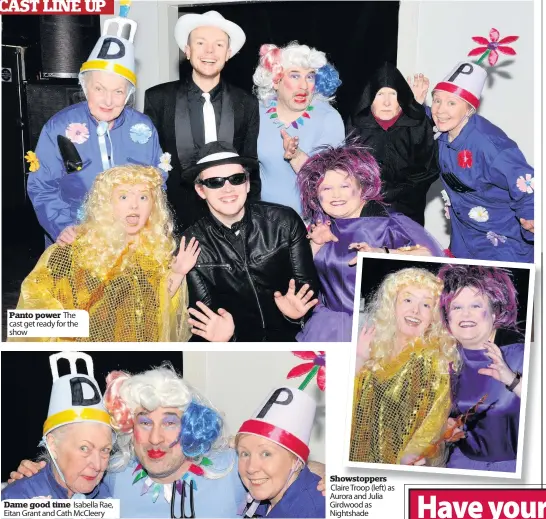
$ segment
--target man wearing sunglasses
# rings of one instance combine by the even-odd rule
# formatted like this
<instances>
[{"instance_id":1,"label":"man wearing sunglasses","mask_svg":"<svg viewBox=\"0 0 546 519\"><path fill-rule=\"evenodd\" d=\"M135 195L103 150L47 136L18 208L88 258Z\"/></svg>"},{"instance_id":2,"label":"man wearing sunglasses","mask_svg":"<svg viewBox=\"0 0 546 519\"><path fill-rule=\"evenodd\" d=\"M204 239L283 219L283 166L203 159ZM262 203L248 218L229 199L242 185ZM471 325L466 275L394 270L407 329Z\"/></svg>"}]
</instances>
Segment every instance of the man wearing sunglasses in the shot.
<instances>
[{"instance_id":1,"label":"man wearing sunglasses","mask_svg":"<svg viewBox=\"0 0 546 519\"><path fill-rule=\"evenodd\" d=\"M230 144L223 142L211 142L200 150L197 163L185 171L185 175L193 177L196 192L207 204L209 213L185 231L186 238L193 236L199 241L201 252L196 265L187 276L191 308L200 300L211 310L208 314L190 308L192 333L210 340L209 329L217 327L217 322L226 310L232 315L235 323L235 339L239 341L293 341L311 310L317 303L318 280L303 221L292 208L275 204L247 201L250 188L248 169L256 166L256 160L239 156Z\"/></svg>"}]
</instances>

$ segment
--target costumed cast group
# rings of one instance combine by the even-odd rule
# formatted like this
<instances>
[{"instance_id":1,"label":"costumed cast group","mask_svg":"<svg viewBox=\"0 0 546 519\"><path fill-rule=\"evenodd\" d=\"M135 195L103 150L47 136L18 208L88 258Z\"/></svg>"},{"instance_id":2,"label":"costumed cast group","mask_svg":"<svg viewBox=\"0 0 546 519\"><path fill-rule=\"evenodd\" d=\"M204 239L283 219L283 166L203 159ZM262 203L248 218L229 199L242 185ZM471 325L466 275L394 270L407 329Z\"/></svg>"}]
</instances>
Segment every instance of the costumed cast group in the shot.
<instances>
[{"instance_id":1,"label":"costumed cast group","mask_svg":"<svg viewBox=\"0 0 546 519\"><path fill-rule=\"evenodd\" d=\"M516 468L524 351L524 339L516 324L518 306L517 293L509 270L497 267L457 265L441 265L437 276L424 268L404 268L386 276L368 305L369 320L362 330L358 341L350 452L350 461L395 464L445 466L452 468L490 471L515 472Z\"/></svg>"},{"instance_id":2,"label":"costumed cast group","mask_svg":"<svg viewBox=\"0 0 546 519\"><path fill-rule=\"evenodd\" d=\"M23 461L17 472L10 473L13 481L2 490L1 499L51 498L56 499L120 499L120 517L136 518L179 517L227 518L232 517L325 518L324 480L324 464L313 462L317 475L309 470L309 443L315 419L316 401L302 389L284 386L274 388L255 412L241 424L235 437L228 436L223 415L202 395L184 381L168 363L138 374L114 371L107 376L104 400L93 374L93 362L89 355L77 352L64 352L50 356L53 385L47 417L44 423L39 462ZM322 371L317 378L317 385L324 391L325 356L321 355ZM59 359L70 363L70 374L59 376ZM78 373L77 362L86 366L87 374Z\"/></svg>"},{"instance_id":3,"label":"costumed cast group","mask_svg":"<svg viewBox=\"0 0 546 519\"><path fill-rule=\"evenodd\" d=\"M294 42L282 48L268 43L260 46L252 96L221 78L222 68L245 44L244 30L215 11L180 16L173 36L192 66L191 76L146 90L144 115L129 106L137 84L134 56L135 22L129 18L125 1L122 15L106 22L101 38L81 68L80 82L87 101L62 109L43 128L35 152L29 152L28 192L45 235L47 249L22 286L18 309L85 309L90 317L90 341L350 341L357 251L525 262L533 262L534 204L533 172L517 146L502 130L476 113L487 75L485 69L471 61L459 63L432 91L432 107L424 106L429 80L420 73L408 83L394 65L385 62L372 76L346 125L332 103L341 79L322 51ZM427 190L439 176L445 185L446 214L451 223L451 246L445 252L423 226ZM110 24L119 25L118 36L107 35Z\"/></svg>"}]
</instances>

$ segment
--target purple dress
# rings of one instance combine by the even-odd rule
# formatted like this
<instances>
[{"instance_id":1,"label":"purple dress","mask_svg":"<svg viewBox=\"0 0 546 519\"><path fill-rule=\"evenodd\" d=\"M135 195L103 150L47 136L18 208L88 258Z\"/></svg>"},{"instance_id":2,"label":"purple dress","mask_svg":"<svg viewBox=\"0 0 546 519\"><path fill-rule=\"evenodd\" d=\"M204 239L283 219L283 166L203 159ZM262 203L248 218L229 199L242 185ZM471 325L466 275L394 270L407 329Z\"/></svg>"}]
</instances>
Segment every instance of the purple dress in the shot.
<instances>
[{"instance_id":1,"label":"purple dress","mask_svg":"<svg viewBox=\"0 0 546 519\"><path fill-rule=\"evenodd\" d=\"M355 291L356 267L347 265L355 256L355 251L347 249L351 243L365 242L374 247L386 247L390 249L419 244L428 248L434 256L444 256L442 249L433 237L421 226L409 218L399 213L390 213L378 202L368 202L363 209L360 218L340 219L332 220L331 231L340 241L325 243L314 257L321 287L321 291L319 303L304 328L295 338L300 342L350 342L351 338Z\"/></svg>"},{"instance_id":2,"label":"purple dress","mask_svg":"<svg viewBox=\"0 0 546 519\"><path fill-rule=\"evenodd\" d=\"M492 363L483 350L473 350L458 346L462 364L460 373L453 375L452 388L454 411L452 415L457 416L465 412L474 405L487 393L487 398L474 415L467 420L465 438L458 441L447 463L447 467L462 469L510 472L515 472L516 464L520 408L520 398L514 393L507 390L504 384L486 375L479 374L478 369L487 367ZM500 346L503 341L498 330L495 341L502 352L505 361L512 371L523 372L524 344L519 341ZM504 331L505 336L509 332Z\"/></svg>"}]
</instances>

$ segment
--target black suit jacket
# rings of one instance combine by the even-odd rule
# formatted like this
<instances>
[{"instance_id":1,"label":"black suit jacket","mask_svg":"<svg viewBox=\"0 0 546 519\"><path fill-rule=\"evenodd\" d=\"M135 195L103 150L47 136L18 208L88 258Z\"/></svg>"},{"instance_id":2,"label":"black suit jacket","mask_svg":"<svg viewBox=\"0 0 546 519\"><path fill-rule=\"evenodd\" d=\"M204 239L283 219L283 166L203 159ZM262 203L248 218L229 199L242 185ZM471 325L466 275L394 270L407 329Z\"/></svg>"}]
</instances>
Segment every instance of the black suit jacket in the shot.
<instances>
[{"instance_id":1,"label":"black suit jacket","mask_svg":"<svg viewBox=\"0 0 546 519\"><path fill-rule=\"evenodd\" d=\"M189 115L187 92L189 78L161 84L146 90L144 113L150 117L158 132L160 144L163 151L171 154L171 164L173 168L170 172L167 182L167 191L168 199L174 212L178 231L182 231L209 213L205 202L198 197L193 185L194 179L184 176L184 170L194 162L198 146L194 143ZM222 87L222 111L217 140L230 142L241 156L257 158L257 141L259 129L259 121L258 100L252 95L224 81ZM260 197L261 183L258 168L250 172L250 198L257 201Z\"/></svg>"}]
</instances>

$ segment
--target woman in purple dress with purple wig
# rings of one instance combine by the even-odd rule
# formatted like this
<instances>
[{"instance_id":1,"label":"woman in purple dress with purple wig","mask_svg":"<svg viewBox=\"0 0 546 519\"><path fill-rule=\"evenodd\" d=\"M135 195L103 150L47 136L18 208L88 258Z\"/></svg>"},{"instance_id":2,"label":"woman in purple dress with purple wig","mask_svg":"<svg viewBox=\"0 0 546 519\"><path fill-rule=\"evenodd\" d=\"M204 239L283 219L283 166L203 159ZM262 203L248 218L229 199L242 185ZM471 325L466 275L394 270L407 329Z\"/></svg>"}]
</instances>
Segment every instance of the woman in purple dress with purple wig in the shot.
<instances>
[{"instance_id":1,"label":"woman in purple dress with purple wig","mask_svg":"<svg viewBox=\"0 0 546 519\"><path fill-rule=\"evenodd\" d=\"M461 360L459 369L452 376L451 388L452 394L452 416L464 414L486 395L485 400L467 420L465 426L465 437L457 442L450 456L447 467L452 468L507 472L515 472L517 452L524 351L523 337L517 332L516 323L518 305L515 288L508 271L500 268L480 266L448 265L441 268L438 275L445 282L440 302L442 318L446 327L457 341Z\"/></svg>"},{"instance_id":2,"label":"woman in purple dress with purple wig","mask_svg":"<svg viewBox=\"0 0 546 519\"><path fill-rule=\"evenodd\" d=\"M297 337L298 341L341 342L351 340L352 320L356 274L356 251L419 255L443 256L442 249L436 241L423 227L404 215L390 211L382 201L380 172L378 164L370 153L355 140L338 147L326 146L318 153L308 159L298 174L298 184L301 194L303 217L319 225L313 226L310 236L314 257L321 285L321 298L313 314Z\"/></svg>"}]
</instances>

